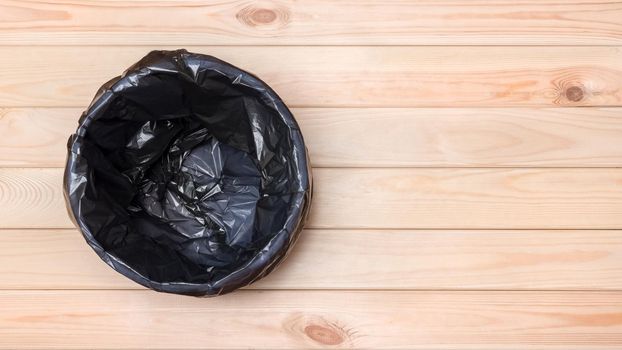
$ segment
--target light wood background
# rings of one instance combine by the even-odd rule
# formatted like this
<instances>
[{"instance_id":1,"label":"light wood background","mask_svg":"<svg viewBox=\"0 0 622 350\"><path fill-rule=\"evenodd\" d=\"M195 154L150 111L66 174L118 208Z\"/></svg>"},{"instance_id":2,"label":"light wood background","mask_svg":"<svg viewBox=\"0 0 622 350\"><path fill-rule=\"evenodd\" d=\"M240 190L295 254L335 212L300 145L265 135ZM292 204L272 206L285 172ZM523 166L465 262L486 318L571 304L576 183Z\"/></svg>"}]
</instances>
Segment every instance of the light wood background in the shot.
<instances>
[{"instance_id":1,"label":"light wood background","mask_svg":"<svg viewBox=\"0 0 622 350\"><path fill-rule=\"evenodd\" d=\"M584 0L261 0L132 0L0 0L0 348L111 349L210 348L557 349L621 349L622 341L622 1ZM66 141L97 88L151 50L181 47L216 56L257 74L281 95L299 120L313 161L316 190L309 225L287 261L269 277L239 292L208 300L146 291L108 268L85 243L67 217L61 187Z\"/></svg>"}]
</instances>

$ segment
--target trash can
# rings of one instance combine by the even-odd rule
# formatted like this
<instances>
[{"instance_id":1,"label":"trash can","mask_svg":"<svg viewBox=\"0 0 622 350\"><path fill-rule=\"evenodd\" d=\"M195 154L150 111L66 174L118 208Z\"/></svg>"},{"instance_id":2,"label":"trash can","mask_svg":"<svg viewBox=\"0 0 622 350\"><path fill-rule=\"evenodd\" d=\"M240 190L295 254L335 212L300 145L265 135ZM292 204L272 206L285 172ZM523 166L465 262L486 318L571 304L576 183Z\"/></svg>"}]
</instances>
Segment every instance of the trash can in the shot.
<instances>
[{"instance_id":1,"label":"trash can","mask_svg":"<svg viewBox=\"0 0 622 350\"><path fill-rule=\"evenodd\" d=\"M254 282L270 273L285 257L301 232L310 207L312 184L309 162L301 131L291 113L276 93L257 77L214 57L179 50L151 52L120 76L103 85L79 121L79 126L68 142L68 157L64 175L64 192L70 215L88 243L103 260L114 269L137 283L157 291L198 296L211 296L227 293Z\"/></svg>"}]
</instances>

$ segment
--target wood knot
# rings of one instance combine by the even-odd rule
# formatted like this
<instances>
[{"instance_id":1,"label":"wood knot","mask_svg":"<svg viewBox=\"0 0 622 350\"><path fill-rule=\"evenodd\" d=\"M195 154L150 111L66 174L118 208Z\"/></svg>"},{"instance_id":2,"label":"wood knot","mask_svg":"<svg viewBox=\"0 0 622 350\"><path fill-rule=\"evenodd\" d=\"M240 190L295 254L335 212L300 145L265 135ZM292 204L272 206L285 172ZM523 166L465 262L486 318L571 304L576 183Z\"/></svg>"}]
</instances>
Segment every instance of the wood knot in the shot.
<instances>
[{"instance_id":1,"label":"wood knot","mask_svg":"<svg viewBox=\"0 0 622 350\"><path fill-rule=\"evenodd\" d=\"M592 97L598 94L598 93L594 91L594 82L590 79L586 79L586 73L582 72L569 71L565 70L560 70L552 81L551 97L554 98L553 103L559 105L569 105L573 106L588 103Z\"/></svg>"},{"instance_id":2,"label":"wood knot","mask_svg":"<svg viewBox=\"0 0 622 350\"><path fill-rule=\"evenodd\" d=\"M565 90L565 95L568 100L574 102L578 102L582 100L584 96L584 93L582 88L578 86L571 86Z\"/></svg>"},{"instance_id":3,"label":"wood knot","mask_svg":"<svg viewBox=\"0 0 622 350\"><path fill-rule=\"evenodd\" d=\"M326 345L338 345L344 342L344 338L340 334L331 328L318 325L309 325L304 328L305 334L311 339L319 343Z\"/></svg>"},{"instance_id":4,"label":"wood knot","mask_svg":"<svg viewBox=\"0 0 622 350\"><path fill-rule=\"evenodd\" d=\"M319 315L312 315L301 313L294 313L284 321L283 326L287 333L308 343L315 345L345 347L349 347L354 346L354 341L359 337L358 332L351 328L345 326L336 321L331 321Z\"/></svg>"},{"instance_id":5,"label":"wood knot","mask_svg":"<svg viewBox=\"0 0 622 350\"><path fill-rule=\"evenodd\" d=\"M250 19L253 23L262 24L268 24L273 22L277 19L277 15L273 10L267 9L258 9L254 11L252 11Z\"/></svg>"},{"instance_id":6,"label":"wood knot","mask_svg":"<svg viewBox=\"0 0 622 350\"><path fill-rule=\"evenodd\" d=\"M250 5L240 10L236 15L238 21L250 27L264 29L277 29L286 26L289 22L290 13L288 9L282 6L271 4L271 6L265 6L259 7L254 5Z\"/></svg>"}]
</instances>

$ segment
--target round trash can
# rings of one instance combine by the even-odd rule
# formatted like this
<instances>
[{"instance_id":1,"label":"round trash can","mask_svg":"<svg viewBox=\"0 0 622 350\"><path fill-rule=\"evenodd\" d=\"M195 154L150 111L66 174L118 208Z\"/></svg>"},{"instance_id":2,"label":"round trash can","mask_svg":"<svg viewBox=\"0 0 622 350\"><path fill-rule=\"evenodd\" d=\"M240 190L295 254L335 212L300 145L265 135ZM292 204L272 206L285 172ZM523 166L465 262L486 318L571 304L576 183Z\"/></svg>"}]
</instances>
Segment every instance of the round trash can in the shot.
<instances>
[{"instance_id":1,"label":"round trash can","mask_svg":"<svg viewBox=\"0 0 622 350\"><path fill-rule=\"evenodd\" d=\"M198 296L212 296L230 292L265 277L283 260L301 232L310 207L312 183L308 157L301 132L291 113L276 93L257 77L214 57L178 50L151 52L120 76L103 85L81 118L76 132L69 138L67 162L64 175L64 191L70 215L88 243L103 260L115 270L142 285L157 291Z\"/></svg>"}]
</instances>

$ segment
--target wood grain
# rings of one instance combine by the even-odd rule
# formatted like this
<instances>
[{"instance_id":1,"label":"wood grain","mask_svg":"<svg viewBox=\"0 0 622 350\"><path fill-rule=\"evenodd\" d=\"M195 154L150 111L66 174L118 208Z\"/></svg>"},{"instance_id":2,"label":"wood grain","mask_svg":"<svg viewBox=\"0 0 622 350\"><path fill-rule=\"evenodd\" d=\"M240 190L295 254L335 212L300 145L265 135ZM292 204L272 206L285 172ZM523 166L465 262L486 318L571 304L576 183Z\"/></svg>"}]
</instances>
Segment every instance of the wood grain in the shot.
<instances>
[{"instance_id":1,"label":"wood grain","mask_svg":"<svg viewBox=\"0 0 622 350\"><path fill-rule=\"evenodd\" d=\"M339 230L306 230L288 258L274 273L249 288L256 289L329 289L461 290L622 290L622 231L509 231L505 230L481 231ZM0 289L144 289L111 269L97 257L76 230L0 230Z\"/></svg>"},{"instance_id":2,"label":"wood grain","mask_svg":"<svg viewBox=\"0 0 622 350\"><path fill-rule=\"evenodd\" d=\"M326 228L340 227L349 228L469 228L492 229L497 228L536 229L586 228L617 229L622 223L622 169L405 169L321 169L315 172L317 185L314 200L317 205L312 208L310 223L311 227Z\"/></svg>"},{"instance_id":3,"label":"wood grain","mask_svg":"<svg viewBox=\"0 0 622 350\"><path fill-rule=\"evenodd\" d=\"M570 45L618 45L622 43L622 6L619 1L579 0L547 0L495 1L440 0L432 1L394 0L389 3L379 0L337 1L228 1L224 2L192 0L174 1L134 1L130 2L95 0L85 1L1 0L0 5L0 44L33 45L69 44L74 45L134 45L138 44L175 45L319 45Z\"/></svg>"},{"instance_id":4,"label":"wood grain","mask_svg":"<svg viewBox=\"0 0 622 350\"><path fill-rule=\"evenodd\" d=\"M70 135L76 131L78 120L81 114L80 109L64 109L60 108L40 109L6 109L0 109L0 160L0 166L7 167L19 166L64 167L67 155L67 141Z\"/></svg>"},{"instance_id":5,"label":"wood grain","mask_svg":"<svg viewBox=\"0 0 622 350\"><path fill-rule=\"evenodd\" d=\"M360 169L316 168L314 172L314 199L308 224L308 228L365 228L510 229L622 229L622 169L377 169ZM0 169L0 228L68 228L73 226L67 217L61 189L62 168Z\"/></svg>"},{"instance_id":6,"label":"wood grain","mask_svg":"<svg viewBox=\"0 0 622 350\"><path fill-rule=\"evenodd\" d=\"M17 169L0 168L0 226L5 227L17 226L54 228L59 227L69 227L73 226L70 221L67 212L64 208L64 201L62 191L62 169L32 169L28 171Z\"/></svg>"},{"instance_id":7,"label":"wood grain","mask_svg":"<svg viewBox=\"0 0 622 350\"><path fill-rule=\"evenodd\" d=\"M498 349L515 349L517 343L523 348L554 349L617 349L622 341L622 293L618 292L393 292L255 291L244 291L209 300L181 296L157 294L151 291L0 291L0 346L7 349L19 347L33 348L94 349L122 348L126 349L203 348L225 349L236 348L288 349L295 348L453 349L457 348Z\"/></svg>"},{"instance_id":8,"label":"wood grain","mask_svg":"<svg viewBox=\"0 0 622 350\"><path fill-rule=\"evenodd\" d=\"M257 74L276 90L290 107L416 107L601 106L622 106L622 48L615 47L322 47L210 47L187 47L191 51L211 54ZM85 108L101 85L121 72L152 49L165 47L16 47L0 46L0 107L73 106Z\"/></svg>"},{"instance_id":9,"label":"wood grain","mask_svg":"<svg viewBox=\"0 0 622 350\"><path fill-rule=\"evenodd\" d=\"M557 109L497 108L445 108L439 109L417 108L294 108L293 112L302 128L313 166L318 167L493 167L532 166L559 167L617 167L622 165L622 108L561 108ZM67 138L75 131L81 110L76 108L8 108L0 111L0 166L13 167L62 167L65 163Z\"/></svg>"}]
</instances>

